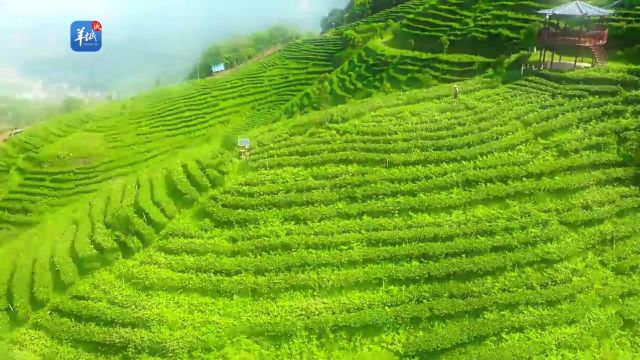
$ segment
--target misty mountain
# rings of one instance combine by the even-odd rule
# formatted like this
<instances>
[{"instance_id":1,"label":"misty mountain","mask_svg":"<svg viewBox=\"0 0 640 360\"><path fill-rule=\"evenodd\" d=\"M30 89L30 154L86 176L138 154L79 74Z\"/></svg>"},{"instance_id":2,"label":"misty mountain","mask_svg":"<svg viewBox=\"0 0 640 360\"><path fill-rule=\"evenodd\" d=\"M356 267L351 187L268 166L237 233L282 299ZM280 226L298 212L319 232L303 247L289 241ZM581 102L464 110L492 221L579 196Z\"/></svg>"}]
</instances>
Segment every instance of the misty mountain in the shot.
<instances>
[{"instance_id":1,"label":"misty mountain","mask_svg":"<svg viewBox=\"0 0 640 360\"><path fill-rule=\"evenodd\" d=\"M153 87L156 83L167 84L182 80L198 60L202 51L213 43L238 35L246 35L280 23L296 26L305 31L319 32L321 19L331 8L344 6L347 0L274 0L270 1L240 0L225 2L200 0L180 1L137 1L115 0L104 2L73 0L50 2L43 0L0 0L0 74L13 74L0 78L0 95L21 91L40 79L45 85L64 84L87 91L116 92L121 95L127 95ZM103 47L98 53L75 53L69 47L69 26L75 20L99 20L103 26Z\"/></svg>"}]
</instances>

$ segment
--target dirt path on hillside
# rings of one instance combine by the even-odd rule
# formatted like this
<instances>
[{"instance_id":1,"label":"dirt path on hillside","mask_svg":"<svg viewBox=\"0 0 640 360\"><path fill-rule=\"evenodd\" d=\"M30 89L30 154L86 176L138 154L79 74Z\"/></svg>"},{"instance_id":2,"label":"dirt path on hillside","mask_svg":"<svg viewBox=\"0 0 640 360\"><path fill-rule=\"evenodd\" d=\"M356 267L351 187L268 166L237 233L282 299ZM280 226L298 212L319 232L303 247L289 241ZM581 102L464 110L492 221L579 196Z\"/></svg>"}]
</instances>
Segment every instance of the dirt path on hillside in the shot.
<instances>
[{"instance_id":1,"label":"dirt path on hillside","mask_svg":"<svg viewBox=\"0 0 640 360\"><path fill-rule=\"evenodd\" d=\"M0 132L0 143L4 143L9 137L12 132L12 130L5 130L7 131Z\"/></svg>"},{"instance_id":2,"label":"dirt path on hillside","mask_svg":"<svg viewBox=\"0 0 640 360\"><path fill-rule=\"evenodd\" d=\"M11 129L7 130L0 132L0 144L4 143L6 140L13 135L15 131L18 131L18 133L24 131L24 129Z\"/></svg>"}]
</instances>

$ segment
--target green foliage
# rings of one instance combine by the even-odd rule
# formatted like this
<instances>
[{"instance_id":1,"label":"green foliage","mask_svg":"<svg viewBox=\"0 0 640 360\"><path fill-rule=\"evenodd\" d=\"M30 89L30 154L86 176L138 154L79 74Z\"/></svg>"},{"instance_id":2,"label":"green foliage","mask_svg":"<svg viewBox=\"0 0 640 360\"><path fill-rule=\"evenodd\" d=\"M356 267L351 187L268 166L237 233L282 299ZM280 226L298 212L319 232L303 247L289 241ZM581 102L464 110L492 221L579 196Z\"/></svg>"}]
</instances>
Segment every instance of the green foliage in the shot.
<instances>
[{"instance_id":1,"label":"green foliage","mask_svg":"<svg viewBox=\"0 0 640 360\"><path fill-rule=\"evenodd\" d=\"M637 46L627 48L622 51L622 58L627 61L634 64L640 64L640 45L635 45Z\"/></svg>"},{"instance_id":2,"label":"green foliage","mask_svg":"<svg viewBox=\"0 0 640 360\"><path fill-rule=\"evenodd\" d=\"M456 358L496 357L508 351L535 348L541 356L556 356L561 351L538 346L538 341L553 343L574 339L572 352L598 353L612 349L598 341L601 336L629 337L622 325L633 319L640 283L623 266L637 267L635 256L638 190L629 184L637 170L626 166L618 154L615 133L636 129L624 96L612 95L575 98L576 85L530 78L501 88L469 82L462 85L466 95L456 104L449 102L450 86L371 100L263 127L254 134L257 146L249 162L252 169L198 201L208 212L180 215L154 247L74 287L72 298L59 299L35 326L54 339L62 338L71 343L91 339L117 355L172 357L204 352L213 357L242 353L248 357L263 354L286 358L302 354L331 358L390 358L444 353ZM199 165L187 164L187 181L195 185ZM553 102L551 90L528 95L542 85L554 89L561 101ZM488 340L469 343L470 337Z\"/></svg>"},{"instance_id":3,"label":"green foliage","mask_svg":"<svg viewBox=\"0 0 640 360\"><path fill-rule=\"evenodd\" d=\"M372 10L371 5L372 0L350 0L345 10L345 23L352 23L364 18L372 14Z\"/></svg>"},{"instance_id":4,"label":"green foliage","mask_svg":"<svg viewBox=\"0 0 640 360\"><path fill-rule=\"evenodd\" d=\"M461 53L456 32L410 33L416 44L397 46L388 37L389 21L418 19L443 30L442 18L460 16L450 24L475 27L473 34L491 41L518 45L520 30L529 17L480 18L465 14L479 2L452 4L414 1L315 39L294 42L277 54L226 76L159 90L95 110L76 112L26 132L0 147L0 178L11 183L0 198L0 243L0 329L13 328L9 352L36 358L287 358L364 359L429 358L459 359L603 357L632 356L640 350L636 328L640 321L640 296L638 152L639 69L624 66L587 70L566 74L542 72L499 86L499 81L529 53L488 57ZM238 161L236 142L240 133L252 139L250 158ZM532 7L537 3L482 2L485 8ZM341 53L346 61L331 65L347 39L361 48ZM75 162L78 154L88 155L92 144L98 149L94 163ZM451 82L459 85L464 96L451 102ZM501 77L467 80L491 69ZM442 37L451 41L446 51L437 48ZM409 34L411 20L396 25ZM435 45L435 53L423 52L427 44ZM60 152L66 161L50 162Z\"/></svg>"},{"instance_id":5,"label":"green foliage","mask_svg":"<svg viewBox=\"0 0 640 360\"><path fill-rule=\"evenodd\" d=\"M319 83L317 87L316 97L316 101L321 110L322 109L330 106L331 99L330 95L331 91L330 77L327 73L320 78Z\"/></svg>"},{"instance_id":6,"label":"green foliage","mask_svg":"<svg viewBox=\"0 0 640 360\"><path fill-rule=\"evenodd\" d=\"M74 225L67 228L62 235L60 242L54 247L52 257L52 263L58 282L57 286L60 288L66 288L72 285L79 277L78 270L69 254L71 248L76 236L77 227Z\"/></svg>"},{"instance_id":7,"label":"green foliage","mask_svg":"<svg viewBox=\"0 0 640 360\"><path fill-rule=\"evenodd\" d=\"M58 139L50 144L48 144L41 149L38 159L48 166L60 167L69 166L77 166L81 164L89 164L97 162L106 155L108 145L103 134L88 132L76 132L67 136L62 136Z\"/></svg>"},{"instance_id":8,"label":"green foliage","mask_svg":"<svg viewBox=\"0 0 640 360\"><path fill-rule=\"evenodd\" d=\"M332 9L328 15L322 19L321 24L322 33L324 33L331 29L356 22L365 18L371 15L379 13L392 8L407 1L408 0L349 0L344 10L340 9Z\"/></svg>"},{"instance_id":9,"label":"green foliage","mask_svg":"<svg viewBox=\"0 0 640 360\"><path fill-rule=\"evenodd\" d=\"M246 133L255 145L245 171L236 170L233 153L217 156L221 151L193 151L206 159L174 161L165 175L160 171L123 179L112 189L106 214L113 213L119 242L138 254L88 276L58 296L48 299L47 311L30 313L28 281L30 257L19 261L27 269L13 278L11 299L36 335L18 337L13 346L44 355L43 340L96 356L82 344L92 343L110 357L244 357L360 359L389 359L410 357L495 358L505 354L562 357L565 346L580 354L629 353L636 348L633 324L639 317L640 279L636 278L640 192L633 184L638 169L622 157L624 134L634 134L638 125L632 101L639 101L637 92L602 84L605 79L630 79L625 75L596 70L550 78L535 75L504 86L481 79L460 83L465 95L456 102L450 101L450 85L377 97L263 126ZM477 57L439 55L424 58L426 64L441 59L477 62ZM207 168L227 177L223 186L210 191L213 184ZM169 219L170 203L189 209ZM330 75L319 77L319 85L329 83ZM397 57L414 53L397 49ZM616 337L615 346L601 340ZM92 222L102 211L92 210ZM379 87L386 92L390 82Z\"/></svg>"},{"instance_id":10,"label":"green foliage","mask_svg":"<svg viewBox=\"0 0 640 360\"><path fill-rule=\"evenodd\" d=\"M348 45L351 49L357 49L362 48L366 44L373 39L377 37L381 37L389 26L386 24L363 24L343 32L342 35L347 41Z\"/></svg>"},{"instance_id":11,"label":"green foliage","mask_svg":"<svg viewBox=\"0 0 640 360\"><path fill-rule=\"evenodd\" d=\"M640 7L640 0L624 0L624 6L629 9Z\"/></svg>"},{"instance_id":12,"label":"green foliage","mask_svg":"<svg viewBox=\"0 0 640 360\"><path fill-rule=\"evenodd\" d=\"M393 93L393 87L387 82L385 82L381 88L380 91L385 94L390 94L392 91Z\"/></svg>"},{"instance_id":13,"label":"green foliage","mask_svg":"<svg viewBox=\"0 0 640 360\"><path fill-rule=\"evenodd\" d=\"M393 7L403 3L407 0L371 0L371 12L374 14Z\"/></svg>"},{"instance_id":14,"label":"green foliage","mask_svg":"<svg viewBox=\"0 0 640 360\"><path fill-rule=\"evenodd\" d=\"M325 33L331 29L342 26L345 20L345 11L341 9L332 9L326 17L321 20L321 33Z\"/></svg>"},{"instance_id":15,"label":"green foliage","mask_svg":"<svg viewBox=\"0 0 640 360\"><path fill-rule=\"evenodd\" d=\"M76 98L66 98L63 103L59 103L43 101L14 99L15 98L0 97L0 132L7 129L18 128L24 128L50 118L54 116L63 114L70 111L74 111L82 108L86 105L83 100Z\"/></svg>"},{"instance_id":16,"label":"green foliage","mask_svg":"<svg viewBox=\"0 0 640 360\"><path fill-rule=\"evenodd\" d=\"M619 135L619 139L620 149L621 156L631 163L640 166L640 127L635 131L631 131L625 132Z\"/></svg>"},{"instance_id":17,"label":"green foliage","mask_svg":"<svg viewBox=\"0 0 640 360\"><path fill-rule=\"evenodd\" d=\"M222 147L226 150L231 151L236 150L238 141L238 134L231 133L227 133L223 135L222 142Z\"/></svg>"},{"instance_id":18,"label":"green foliage","mask_svg":"<svg viewBox=\"0 0 640 360\"><path fill-rule=\"evenodd\" d=\"M79 98L72 97L68 97L63 100L62 106L63 110L63 111L68 112L76 111L81 109L85 104L84 100L83 100Z\"/></svg>"},{"instance_id":19,"label":"green foliage","mask_svg":"<svg viewBox=\"0 0 640 360\"><path fill-rule=\"evenodd\" d=\"M227 69L231 69L254 58L262 53L273 48L285 46L294 40L303 38L305 35L298 31L297 29L280 25L276 25L264 31L255 33L245 37L238 37L228 41L211 45L203 53L199 62L189 75L187 79L194 79L198 78L198 74L203 78L209 76L211 72L211 65L223 63Z\"/></svg>"},{"instance_id":20,"label":"green foliage","mask_svg":"<svg viewBox=\"0 0 640 360\"><path fill-rule=\"evenodd\" d=\"M347 39L348 42L350 47L354 48L358 48L362 47L363 43L363 39L361 35L357 33L353 30L349 30L345 32L344 32L343 36Z\"/></svg>"},{"instance_id":21,"label":"green foliage","mask_svg":"<svg viewBox=\"0 0 640 360\"><path fill-rule=\"evenodd\" d=\"M445 36L442 36L439 40L439 44L441 48L442 53L445 54L446 54L449 47L450 43L449 39Z\"/></svg>"},{"instance_id":22,"label":"green foliage","mask_svg":"<svg viewBox=\"0 0 640 360\"><path fill-rule=\"evenodd\" d=\"M492 69L495 75L499 77L503 77L505 75L508 64L509 63L507 63L509 59L506 55L502 55L495 60L492 66Z\"/></svg>"},{"instance_id":23,"label":"green foliage","mask_svg":"<svg viewBox=\"0 0 640 360\"><path fill-rule=\"evenodd\" d=\"M536 45L537 38L537 34L540 27L540 24L531 24L522 30L520 36L521 40L521 44L523 48L531 47Z\"/></svg>"}]
</instances>

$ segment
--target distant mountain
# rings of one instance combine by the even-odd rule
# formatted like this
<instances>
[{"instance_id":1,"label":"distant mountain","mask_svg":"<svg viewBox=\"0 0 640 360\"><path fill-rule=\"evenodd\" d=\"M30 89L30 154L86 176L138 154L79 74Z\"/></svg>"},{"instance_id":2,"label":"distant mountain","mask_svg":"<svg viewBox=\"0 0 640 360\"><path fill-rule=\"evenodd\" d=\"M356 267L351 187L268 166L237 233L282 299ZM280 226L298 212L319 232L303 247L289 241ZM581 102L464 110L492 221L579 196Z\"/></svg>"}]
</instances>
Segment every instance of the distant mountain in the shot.
<instances>
[{"instance_id":1,"label":"distant mountain","mask_svg":"<svg viewBox=\"0 0 640 360\"><path fill-rule=\"evenodd\" d=\"M346 0L282 0L259 3L249 0L239 0L221 7L218 2L199 0L161 4L145 2L135 3L118 0L87 6L79 1L71 0L62 4L32 4L15 0L0 1L0 35L0 54L11 54L10 58L0 59L0 68L11 67L27 85L41 79L44 84L63 83L86 90L109 91L130 94L183 80L198 59L203 50L212 43L240 35L247 35L277 23L290 23L306 31L320 31L320 19L332 7L343 6ZM69 47L69 24L78 19L99 19L103 25L103 48L97 53L73 53ZM13 90L13 85L0 78L0 95L3 88Z\"/></svg>"}]
</instances>

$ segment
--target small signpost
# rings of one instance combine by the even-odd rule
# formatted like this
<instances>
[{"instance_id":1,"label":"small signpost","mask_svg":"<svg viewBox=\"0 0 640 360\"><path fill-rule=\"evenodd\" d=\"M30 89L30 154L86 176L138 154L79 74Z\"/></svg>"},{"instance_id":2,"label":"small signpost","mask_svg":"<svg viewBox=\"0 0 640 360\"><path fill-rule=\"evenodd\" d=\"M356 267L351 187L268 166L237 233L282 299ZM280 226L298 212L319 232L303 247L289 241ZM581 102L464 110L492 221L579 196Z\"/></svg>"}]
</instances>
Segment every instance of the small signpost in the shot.
<instances>
[{"instance_id":1,"label":"small signpost","mask_svg":"<svg viewBox=\"0 0 640 360\"><path fill-rule=\"evenodd\" d=\"M211 74L214 75L218 73L223 72L226 70L225 64L223 63L219 63L221 64L212 64L211 67Z\"/></svg>"},{"instance_id":2,"label":"small signpost","mask_svg":"<svg viewBox=\"0 0 640 360\"><path fill-rule=\"evenodd\" d=\"M249 157L250 151L250 140L247 138L238 138L238 143L239 153L240 159L245 159Z\"/></svg>"}]
</instances>

